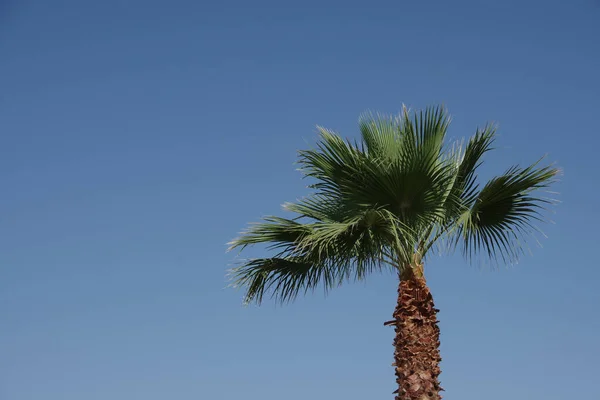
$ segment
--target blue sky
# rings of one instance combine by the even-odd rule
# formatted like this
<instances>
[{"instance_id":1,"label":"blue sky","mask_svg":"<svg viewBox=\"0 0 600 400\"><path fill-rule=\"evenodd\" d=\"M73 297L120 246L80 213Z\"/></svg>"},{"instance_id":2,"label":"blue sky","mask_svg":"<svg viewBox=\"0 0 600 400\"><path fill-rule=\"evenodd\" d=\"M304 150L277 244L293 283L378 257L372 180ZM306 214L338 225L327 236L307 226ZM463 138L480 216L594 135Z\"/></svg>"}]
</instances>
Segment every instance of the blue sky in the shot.
<instances>
[{"instance_id":1,"label":"blue sky","mask_svg":"<svg viewBox=\"0 0 600 400\"><path fill-rule=\"evenodd\" d=\"M417 108L443 102L453 115L452 138L467 136L489 120L500 123L499 149L485 163L484 174L504 171L510 164L531 162L545 153L565 169L555 223L544 228L548 238L517 266L493 271L468 266L460 257L433 258L425 268L441 314L444 399L478 400L591 398L597 393L600 272L597 268L598 184L598 109L600 105L600 3L592 0L556 1L378 1L374 2L172 1L0 0L0 321L0 398L8 400L253 399L393 399L392 329L381 326L393 312L396 282L389 276L372 276L364 283L345 286L325 297L320 293L287 306L241 307L241 292L226 288L225 272L234 260L224 245L250 222L266 214L280 214L280 204L307 193L294 164L297 150L314 144L316 123L356 138L358 114L368 109L394 113L404 104Z\"/></svg>"}]
</instances>

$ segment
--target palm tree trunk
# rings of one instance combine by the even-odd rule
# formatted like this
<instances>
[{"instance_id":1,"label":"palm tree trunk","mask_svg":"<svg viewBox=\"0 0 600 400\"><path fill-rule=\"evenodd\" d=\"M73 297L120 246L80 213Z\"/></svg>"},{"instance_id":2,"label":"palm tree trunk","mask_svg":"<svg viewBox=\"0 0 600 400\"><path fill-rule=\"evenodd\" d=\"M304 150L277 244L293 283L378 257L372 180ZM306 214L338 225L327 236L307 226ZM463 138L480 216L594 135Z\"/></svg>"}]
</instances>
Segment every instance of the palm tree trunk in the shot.
<instances>
[{"instance_id":1,"label":"palm tree trunk","mask_svg":"<svg viewBox=\"0 0 600 400\"><path fill-rule=\"evenodd\" d=\"M441 360L439 348L439 329L436 315L439 310L435 309L433 299L422 273L422 266L415 268L407 268L400 278L398 290L398 302L393 315L394 320L386 324L395 324L394 357L394 363L398 386L395 400L437 400L441 399L440 391L442 391L438 377L441 371L439 365Z\"/></svg>"}]
</instances>

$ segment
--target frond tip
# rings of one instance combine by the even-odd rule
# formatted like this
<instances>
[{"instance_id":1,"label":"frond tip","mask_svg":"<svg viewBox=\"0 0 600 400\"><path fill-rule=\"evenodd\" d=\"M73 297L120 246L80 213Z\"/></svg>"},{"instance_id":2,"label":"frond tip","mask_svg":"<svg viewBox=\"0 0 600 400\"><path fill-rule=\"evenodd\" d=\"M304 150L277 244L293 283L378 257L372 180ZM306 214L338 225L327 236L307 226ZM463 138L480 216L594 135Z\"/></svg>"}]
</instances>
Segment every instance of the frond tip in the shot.
<instances>
[{"instance_id":1,"label":"frond tip","mask_svg":"<svg viewBox=\"0 0 600 400\"><path fill-rule=\"evenodd\" d=\"M327 277L328 271L317 268L313 269L312 273L308 273L313 265L298 257L279 258L275 257L248 260L242 265L231 270L230 275L234 286L246 287L244 301L245 305L252 302L261 303L265 292L272 291L275 297L282 302L290 301L296 298L301 289L308 290L315 287L322 278Z\"/></svg>"}]
</instances>

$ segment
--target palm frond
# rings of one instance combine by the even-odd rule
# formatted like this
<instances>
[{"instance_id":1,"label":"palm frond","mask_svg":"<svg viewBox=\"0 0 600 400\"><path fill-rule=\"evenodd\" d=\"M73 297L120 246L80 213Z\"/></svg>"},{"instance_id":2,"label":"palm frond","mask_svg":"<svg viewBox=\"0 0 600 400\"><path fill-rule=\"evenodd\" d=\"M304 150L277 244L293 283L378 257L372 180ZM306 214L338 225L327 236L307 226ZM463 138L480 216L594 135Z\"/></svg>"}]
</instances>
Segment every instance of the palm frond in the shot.
<instances>
[{"instance_id":1,"label":"palm frond","mask_svg":"<svg viewBox=\"0 0 600 400\"><path fill-rule=\"evenodd\" d=\"M298 218L307 218L314 221L329 222L341 222L353 216L358 212L363 211L360 207L344 201L339 197L328 195L321 193L314 193L296 202L288 202L283 205L284 210L298 214Z\"/></svg>"},{"instance_id":2,"label":"palm frond","mask_svg":"<svg viewBox=\"0 0 600 400\"><path fill-rule=\"evenodd\" d=\"M245 287L244 303L248 304L252 302L261 303L265 293L271 291L274 297L283 302L290 301L297 297L301 290L315 289L322 280L331 283L325 287L330 287L335 278L335 269L332 265L325 263L317 263L307 257L289 256L285 257L260 258L249 260L242 265L233 269L230 274L234 287Z\"/></svg>"},{"instance_id":3,"label":"palm frond","mask_svg":"<svg viewBox=\"0 0 600 400\"><path fill-rule=\"evenodd\" d=\"M388 116L380 114L366 113L359 117L359 125L363 146L362 151L373 159L392 160L397 157L401 150L402 140L401 123L399 117Z\"/></svg>"},{"instance_id":4,"label":"palm frond","mask_svg":"<svg viewBox=\"0 0 600 400\"><path fill-rule=\"evenodd\" d=\"M353 176L360 168L366 157L357 147L344 140L338 135L333 132L319 126L320 141L316 144L318 149L299 151L299 157L300 171L307 177L315 179L316 183L309 186L322 192L338 195L340 186L352 181Z\"/></svg>"},{"instance_id":5,"label":"palm frond","mask_svg":"<svg viewBox=\"0 0 600 400\"><path fill-rule=\"evenodd\" d=\"M229 251L236 249L242 250L247 247L255 244L264 243L268 244L270 249L286 248L295 244L312 231L310 225L300 223L293 220L273 216L269 216L264 218L263 222L253 224L237 238L229 242Z\"/></svg>"},{"instance_id":6,"label":"palm frond","mask_svg":"<svg viewBox=\"0 0 600 400\"><path fill-rule=\"evenodd\" d=\"M476 169L483 163L482 158L485 153L491 150L491 146L493 142L496 129L491 125L487 125L484 129L480 129L472 136L464 149L462 143L455 142L452 147L446 154L446 162L450 164L453 169L451 181L442 197L443 211L444 215L440 219L440 223L432 225L423 238L421 250L424 254L455 225L458 218L471 207L475 199L478 187L476 180Z\"/></svg>"},{"instance_id":7,"label":"palm frond","mask_svg":"<svg viewBox=\"0 0 600 400\"><path fill-rule=\"evenodd\" d=\"M231 271L235 285L246 287L246 302L255 301L260 303L265 292L269 292L281 302L293 300L302 290L312 290L321 284L326 291L348 280L361 280L374 271L384 268L396 268L397 260L408 259L413 255L412 244L415 240L408 229L404 228L394 215L385 210L373 210L366 211L342 222L317 222L306 224L300 224L290 220L269 218L267 222L256 224L240 237L232 242L231 248L244 247L252 244L267 243L280 250L274 257L247 260Z\"/></svg>"},{"instance_id":8,"label":"palm frond","mask_svg":"<svg viewBox=\"0 0 600 400\"><path fill-rule=\"evenodd\" d=\"M443 205L442 199L453 176L452 164L441 161L439 152L447 126L447 119L441 109L427 111L413 121L407 115L395 121L388 118L378 122L368 120L363 121L363 139L366 143L367 153L362 153L359 147L344 141L338 136L327 130L321 130L321 139L316 150L300 151L301 169L306 176L317 179L317 183L310 186L317 191L318 196L333 198L339 204L352 205L354 211L364 208L382 207L394 213L407 225L414 226L424 220L431 224L433 218L439 218ZM393 155L383 150L383 146L389 144L394 150Z\"/></svg>"},{"instance_id":9,"label":"palm frond","mask_svg":"<svg viewBox=\"0 0 600 400\"><path fill-rule=\"evenodd\" d=\"M477 191L476 178L476 173L477 169L482 163L482 158L484 154L491 150L496 131L496 127L492 125L487 125L484 129L478 130L474 136L469 141L465 149L464 154L458 166L455 183L453 184L452 189L457 197L460 197L466 205L472 205Z\"/></svg>"},{"instance_id":10,"label":"palm frond","mask_svg":"<svg viewBox=\"0 0 600 400\"><path fill-rule=\"evenodd\" d=\"M544 213L549 205L554 203L553 199L543 197L534 192L550 186L555 180L560 170L552 166L538 167L539 161L526 168L514 166L502 175L492 179L476 194L471 208L464 212L457 222L457 240L462 241L464 253L468 258L472 259L476 252L483 251L492 262L501 258L505 262L516 262L523 251L528 237L536 230L535 221L541 222L545 221Z\"/></svg>"},{"instance_id":11,"label":"palm frond","mask_svg":"<svg viewBox=\"0 0 600 400\"><path fill-rule=\"evenodd\" d=\"M445 108L440 106L428 107L424 110L412 113L412 118L409 108L403 107L402 115L402 134L405 140L403 147L404 152L425 155L438 159L442 151L448 127L450 123L450 119Z\"/></svg>"}]
</instances>

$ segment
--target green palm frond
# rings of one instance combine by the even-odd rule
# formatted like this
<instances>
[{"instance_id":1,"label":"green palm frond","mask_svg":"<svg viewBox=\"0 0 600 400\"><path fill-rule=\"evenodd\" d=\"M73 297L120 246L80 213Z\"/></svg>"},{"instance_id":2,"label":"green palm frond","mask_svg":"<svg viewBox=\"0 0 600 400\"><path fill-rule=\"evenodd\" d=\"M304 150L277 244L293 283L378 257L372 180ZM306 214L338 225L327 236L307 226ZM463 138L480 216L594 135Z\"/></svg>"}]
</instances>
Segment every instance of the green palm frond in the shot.
<instances>
[{"instance_id":1,"label":"green palm frond","mask_svg":"<svg viewBox=\"0 0 600 400\"><path fill-rule=\"evenodd\" d=\"M402 223L395 215L384 209L370 209L362 212L353 217L339 223L331 222L317 222L310 225L313 229L310 235L304 236L298 243L297 249L301 252L308 252L317 254L321 257L332 257L342 255L346 258L357 262L358 269L369 258L375 258L382 261L387 259L381 255L385 253L384 248L388 247L387 254L396 260L403 259L409 259L413 253L412 245L415 241L416 234L407 226ZM387 258L391 262L395 262Z\"/></svg>"},{"instance_id":2,"label":"green palm frond","mask_svg":"<svg viewBox=\"0 0 600 400\"><path fill-rule=\"evenodd\" d=\"M514 166L502 175L490 180L475 196L471 208L464 212L457 222L458 239L462 241L464 252L467 257L471 258L477 253L482 251L493 261L500 258L505 262L515 262L522 251L526 240L536 229L535 222L546 222L542 213L556 201L543 197L535 192L548 187L555 181L560 170L552 166L538 167L539 162L525 168Z\"/></svg>"},{"instance_id":3,"label":"green palm frond","mask_svg":"<svg viewBox=\"0 0 600 400\"><path fill-rule=\"evenodd\" d=\"M409 257L412 253L411 245L414 241L413 237L407 235L407 229L399 229L401 223L391 214L385 210L369 210L343 222L317 222L306 224L300 224L290 220L268 217L265 222L254 225L237 239L230 243L232 249L260 243L268 243L274 248L281 250L274 257L248 260L232 270L232 275L235 285L248 287L246 302L255 301L260 303L265 292L270 292L282 302L294 299L302 289L307 290L314 289L321 284L326 291L348 280L362 280L373 271L392 267L397 259ZM389 248L389 243L394 243L394 249Z\"/></svg>"},{"instance_id":4,"label":"green palm frond","mask_svg":"<svg viewBox=\"0 0 600 400\"><path fill-rule=\"evenodd\" d=\"M242 250L247 247L256 244L265 243L269 245L269 249L277 249L286 248L293 245L299 241L305 236L310 234L312 230L310 225L300 223L293 220L271 216L264 217L264 222L253 224L237 238L229 242L229 250L237 249Z\"/></svg>"},{"instance_id":5,"label":"green palm frond","mask_svg":"<svg viewBox=\"0 0 600 400\"><path fill-rule=\"evenodd\" d=\"M444 211L442 199L453 177L453 165L440 159L440 152L448 121L442 109L432 109L411 119L406 110L402 118L373 120L362 119L361 126L366 152L362 151L360 147L345 141L335 134L324 129L320 128L321 140L315 150L301 151L299 163L305 176L318 180L311 186L320 195L334 198L339 202L359 209L363 207L383 207L396 214L406 225L422 224L424 220L430 223ZM384 146L391 146L394 150L393 155L383 150Z\"/></svg>"},{"instance_id":6,"label":"green palm frond","mask_svg":"<svg viewBox=\"0 0 600 400\"><path fill-rule=\"evenodd\" d=\"M253 259L245 262L241 267L234 268L230 273L234 288L238 286L246 288L244 303L256 302L258 304L262 303L265 292L271 291L276 298L282 302L289 301L295 298L302 289L307 291L318 286L321 281L329 282L330 287L335 279L336 270L333 266L325 263L318 263L306 257L290 256L284 258L278 257Z\"/></svg>"},{"instance_id":7,"label":"green palm frond","mask_svg":"<svg viewBox=\"0 0 600 400\"><path fill-rule=\"evenodd\" d=\"M297 214L299 218L307 218L314 221L331 222L341 222L350 218L363 211L366 207L360 207L354 204L347 202L340 198L319 193L315 193L295 202L288 202L283 205L284 210Z\"/></svg>"},{"instance_id":8,"label":"green palm frond","mask_svg":"<svg viewBox=\"0 0 600 400\"><path fill-rule=\"evenodd\" d=\"M310 187L328 192L328 189L335 189L339 183L350 179L352 173L358 169L362 163L366 159L366 155L359 149L333 132L322 127L318 127L320 139L317 145L317 149L311 150L299 151L299 163L301 166L300 170L304 175L315 179L318 182Z\"/></svg>"},{"instance_id":9,"label":"green palm frond","mask_svg":"<svg viewBox=\"0 0 600 400\"><path fill-rule=\"evenodd\" d=\"M437 158L444 147L444 141L450 121L450 117L444 107L429 107L422 111L412 113L404 106L401 115L396 117L370 113L363 114L359 120L359 125L364 151L371 158L376 158L382 160L395 160L399 158L414 157L418 152L429 154Z\"/></svg>"},{"instance_id":10,"label":"green palm frond","mask_svg":"<svg viewBox=\"0 0 600 400\"><path fill-rule=\"evenodd\" d=\"M370 113L365 113L359 117L359 125L363 146L362 151L370 157L385 160L394 160L402 150L402 134L400 128L400 119L396 117Z\"/></svg>"},{"instance_id":11,"label":"green palm frond","mask_svg":"<svg viewBox=\"0 0 600 400\"><path fill-rule=\"evenodd\" d=\"M478 130L474 136L470 139L465 149L464 154L458 166L455 183L453 184L452 189L458 197L462 199L465 205L471 205L474 201L477 189L476 180L476 174L477 168L481 165L484 154L491 150L495 137L496 127L489 125L482 130Z\"/></svg>"},{"instance_id":12,"label":"green palm frond","mask_svg":"<svg viewBox=\"0 0 600 400\"><path fill-rule=\"evenodd\" d=\"M431 225L422 241L421 252L424 254L455 225L457 220L469 209L474 202L478 187L476 180L476 169L483 163L482 158L484 154L491 150L496 130L494 126L488 125L483 129L478 129L463 149L462 144L455 142L453 147L446 155L446 161L453 166L452 177L451 181L442 197L442 206L444 214L439 223Z\"/></svg>"},{"instance_id":13,"label":"green palm frond","mask_svg":"<svg viewBox=\"0 0 600 400\"><path fill-rule=\"evenodd\" d=\"M444 141L450 121L450 119L444 107L439 106L437 107L428 107L423 111L415 112L411 118L410 111L405 107L403 107L402 117L403 133L407 142L404 147L407 150L411 150L438 159L444 147Z\"/></svg>"}]
</instances>

